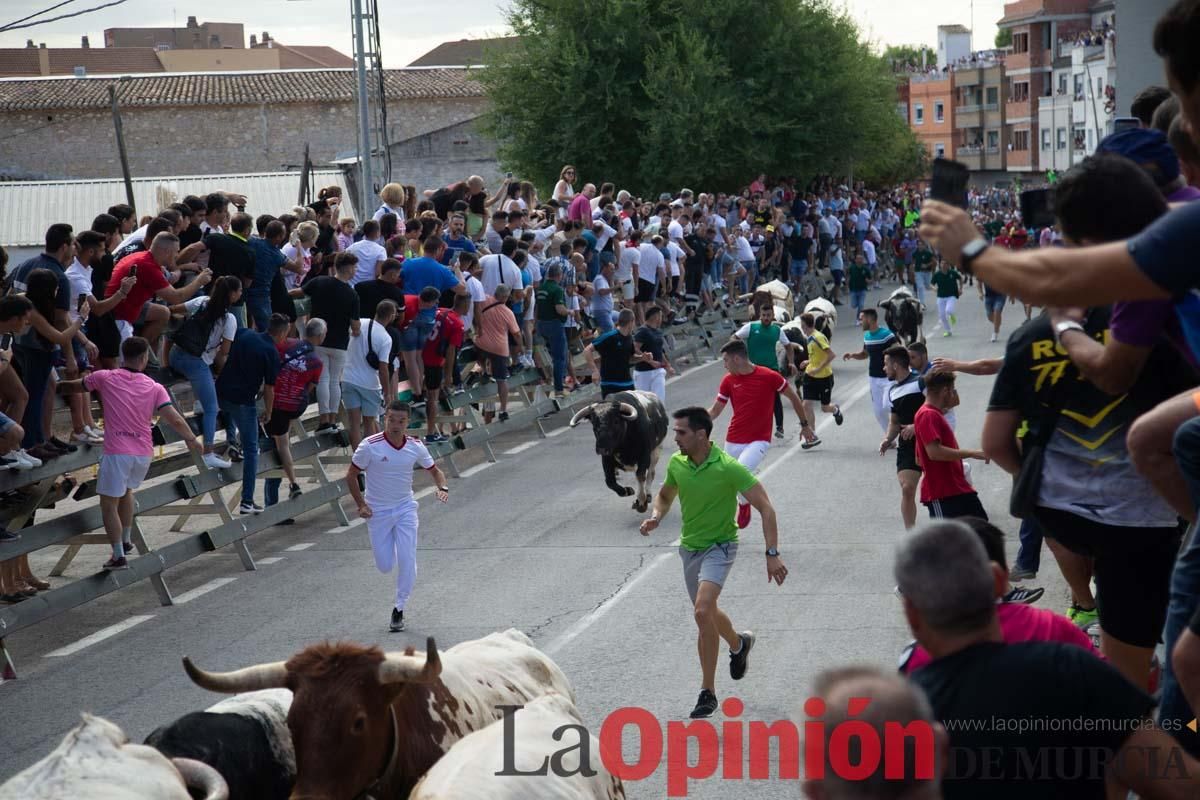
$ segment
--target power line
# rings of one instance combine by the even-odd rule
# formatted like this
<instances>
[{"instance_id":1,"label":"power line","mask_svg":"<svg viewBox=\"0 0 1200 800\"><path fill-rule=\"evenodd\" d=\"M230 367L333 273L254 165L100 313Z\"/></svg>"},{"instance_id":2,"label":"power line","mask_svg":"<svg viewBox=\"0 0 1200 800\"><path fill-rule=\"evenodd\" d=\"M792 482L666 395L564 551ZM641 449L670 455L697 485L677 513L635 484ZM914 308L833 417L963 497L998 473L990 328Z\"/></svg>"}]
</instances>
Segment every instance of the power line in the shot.
<instances>
[{"instance_id":1,"label":"power line","mask_svg":"<svg viewBox=\"0 0 1200 800\"><path fill-rule=\"evenodd\" d=\"M8 29L14 25L34 18L76 1L77 0L63 0L63 1L41 11L36 12L6 25L0 27L0 31Z\"/></svg>"},{"instance_id":2,"label":"power line","mask_svg":"<svg viewBox=\"0 0 1200 800\"><path fill-rule=\"evenodd\" d=\"M12 23L4 27L0 28L0 33L13 30L32 27L64 19L76 17L96 11L115 6L125 3L128 0L112 0L112 1L101 5L47 19L28 22L21 24ZM40 13L44 13L52 9L47 9Z\"/></svg>"}]
</instances>

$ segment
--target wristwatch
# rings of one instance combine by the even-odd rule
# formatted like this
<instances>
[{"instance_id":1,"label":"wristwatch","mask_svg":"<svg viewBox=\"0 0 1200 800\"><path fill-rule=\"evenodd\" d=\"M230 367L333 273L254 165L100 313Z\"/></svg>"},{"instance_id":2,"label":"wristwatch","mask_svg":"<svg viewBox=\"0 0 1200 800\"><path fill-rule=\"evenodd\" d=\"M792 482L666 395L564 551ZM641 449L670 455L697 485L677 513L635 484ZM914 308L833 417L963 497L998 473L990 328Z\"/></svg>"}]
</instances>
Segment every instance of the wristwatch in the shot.
<instances>
[{"instance_id":1,"label":"wristwatch","mask_svg":"<svg viewBox=\"0 0 1200 800\"><path fill-rule=\"evenodd\" d=\"M970 267L972 263L989 245L986 239L979 237L967 243L962 250L960 268L965 272L970 273Z\"/></svg>"},{"instance_id":2,"label":"wristwatch","mask_svg":"<svg viewBox=\"0 0 1200 800\"><path fill-rule=\"evenodd\" d=\"M766 549L766 557L779 557L779 552L777 548L772 547Z\"/></svg>"},{"instance_id":3,"label":"wristwatch","mask_svg":"<svg viewBox=\"0 0 1200 800\"><path fill-rule=\"evenodd\" d=\"M1056 342L1061 343L1061 335L1069 330L1076 330L1086 334L1086 330L1082 324L1076 321L1070 320L1066 320L1056 324L1053 328Z\"/></svg>"}]
</instances>

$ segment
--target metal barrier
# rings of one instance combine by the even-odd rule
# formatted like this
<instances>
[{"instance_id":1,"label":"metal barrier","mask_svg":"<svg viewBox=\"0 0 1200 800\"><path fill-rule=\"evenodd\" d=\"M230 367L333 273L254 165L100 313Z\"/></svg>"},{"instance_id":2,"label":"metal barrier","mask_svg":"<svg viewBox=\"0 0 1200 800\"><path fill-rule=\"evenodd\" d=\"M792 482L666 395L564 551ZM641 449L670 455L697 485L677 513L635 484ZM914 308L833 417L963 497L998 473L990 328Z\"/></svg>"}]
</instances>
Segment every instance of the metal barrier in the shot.
<instances>
[{"instance_id":1,"label":"metal barrier","mask_svg":"<svg viewBox=\"0 0 1200 800\"><path fill-rule=\"evenodd\" d=\"M135 513L131 536L138 555L129 557L129 570L93 573L0 610L0 683L18 676L4 637L148 578L164 606L175 602L165 574L168 569L198 556L232 544L245 570L257 569L246 539L285 520L329 505L342 526L350 523L339 501L345 492L340 479L330 479L325 467L348 463L346 434L341 431L314 433L316 418L293 422L291 450L298 479L306 477L319 484L296 498L282 501L257 515L234 517L231 512L241 499L237 490L227 499L222 490L240 485L243 476L240 464L221 471L207 468L196 453L186 449L165 453L153 461L146 480L181 473L175 478L134 492ZM63 476L98 464L101 448L95 447L64 456L31 471L0 473L0 495L18 490L26 496L8 511L9 529L22 532L21 540L0 544L0 560L7 560L51 546L67 545L51 575L61 576L84 545L108 545L103 523L98 501L47 521L24 527L38 510L72 495L77 502L95 498L95 478L76 484ZM478 447L489 461L497 461L490 443L495 437L532 426L544 438L543 420L551 413L592 399L599 389L592 385L558 401L545 395L539 371L525 368L510 376L509 387L517 390L513 399L523 407L503 422L486 423L476 406L496 400L496 384L491 381L443 399L439 421L464 424L466 429L447 442L428 445L432 456L444 463L452 477L460 477L454 455ZM218 517L217 523L153 550L147 544L137 518L150 516L176 516L170 532L180 532L192 517ZM671 349L672 361L681 361L701 350L716 351L708 328L725 316L725 327L733 327L724 313L690 322L682 334L690 339ZM273 446L260 450L257 477L279 476L281 464ZM177 434L167 426L154 426L155 443L164 446L180 442ZM189 424L198 429L197 418L188 416ZM569 367L577 371L580 359L575 358Z\"/></svg>"}]
</instances>

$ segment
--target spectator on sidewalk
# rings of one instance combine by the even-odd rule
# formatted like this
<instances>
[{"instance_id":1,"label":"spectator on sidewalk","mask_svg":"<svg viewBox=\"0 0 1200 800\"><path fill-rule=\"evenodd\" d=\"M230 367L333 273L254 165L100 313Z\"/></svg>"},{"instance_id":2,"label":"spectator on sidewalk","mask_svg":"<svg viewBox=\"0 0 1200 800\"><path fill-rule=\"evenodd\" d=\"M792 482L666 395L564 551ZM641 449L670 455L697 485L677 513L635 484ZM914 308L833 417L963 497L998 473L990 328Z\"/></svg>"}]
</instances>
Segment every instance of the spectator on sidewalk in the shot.
<instances>
[{"instance_id":1,"label":"spectator on sidewalk","mask_svg":"<svg viewBox=\"0 0 1200 800\"><path fill-rule=\"evenodd\" d=\"M341 401L341 383L346 364L346 354L351 332L358 335L361 315L358 295L350 284L359 260L354 254L343 252L334 257L334 275L323 275L314 278L303 286L304 294L311 298L310 316L320 318L326 322L327 332L322 345L315 351L323 366L317 389L318 410L321 418L316 433L336 428Z\"/></svg>"},{"instance_id":2,"label":"spectator on sidewalk","mask_svg":"<svg viewBox=\"0 0 1200 800\"><path fill-rule=\"evenodd\" d=\"M274 220L265 227L263 237L250 239L248 243L253 259L253 276L245 290L245 303L249 320L258 332L266 332L272 312L272 287L280 277L281 269L288 270L290 274L303 269L303 254L297 253L290 260L281 248L288 239L286 226L278 220ZM315 240L315 226L309 230ZM309 226L313 223L302 223Z\"/></svg>"},{"instance_id":3,"label":"spectator on sidewalk","mask_svg":"<svg viewBox=\"0 0 1200 800\"><path fill-rule=\"evenodd\" d=\"M561 268L556 264L548 269L536 294L535 316L537 321L538 332L546 342L550 350L553 367L554 391L559 399L565 399L564 382L568 367L568 352L564 324L568 317L565 295L559 283L562 276Z\"/></svg>"},{"instance_id":4,"label":"spectator on sidewalk","mask_svg":"<svg viewBox=\"0 0 1200 800\"><path fill-rule=\"evenodd\" d=\"M378 420L384 405L383 388L389 381L387 361L391 351L392 341L387 329L397 316L397 307L391 300L384 300L379 303L373 318L359 319L359 333L351 336L346 353L346 367L342 384L342 398L348 414L350 446L356 449L363 438L378 433Z\"/></svg>"},{"instance_id":5,"label":"spectator on sidewalk","mask_svg":"<svg viewBox=\"0 0 1200 800\"><path fill-rule=\"evenodd\" d=\"M355 258L356 268L349 282L351 286L364 281L375 279L382 264L388 257L385 247L379 243L380 229L379 223L374 220L368 220L363 224L362 229L363 238L349 247L346 252Z\"/></svg>"},{"instance_id":6,"label":"spectator on sidewalk","mask_svg":"<svg viewBox=\"0 0 1200 800\"><path fill-rule=\"evenodd\" d=\"M321 346L326 334L327 326L322 319L315 317L307 321L304 331L305 339L286 339L275 344L281 361L276 381L271 415L265 426L265 432L273 438L282 468L289 483L289 501L301 495L302 491L297 481L290 446L290 424L304 414L310 402L310 391L317 385L323 366L315 350ZM264 508L278 504L282 478L269 477L264 480ZM288 518L278 524L293 524L294 520Z\"/></svg>"},{"instance_id":7,"label":"spectator on sidewalk","mask_svg":"<svg viewBox=\"0 0 1200 800\"><path fill-rule=\"evenodd\" d=\"M254 502L259 446L259 423L269 419L274 403L274 386L279 370L277 343L283 341L291 324L287 317L277 314L272 316L267 333L259 333L245 328L238 330L225 366L216 382L218 402L228 421L227 440L233 443L235 430L239 447L230 451L242 459L242 490L239 514L260 514L264 509ZM265 411L260 415L255 403L261 387Z\"/></svg>"},{"instance_id":8,"label":"spectator on sidewalk","mask_svg":"<svg viewBox=\"0 0 1200 800\"><path fill-rule=\"evenodd\" d=\"M427 444L449 442L449 437L437 430L437 419L439 395L443 387L452 386L457 355L464 342L465 330L461 315L467 312L471 305L471 298L465 294L456 295L454 308L437 308L434 327L427 340L422 353L422 362L424 371L425 411L427 433L425 439Z\"/></svg>"},{"instance_id":9,"label":"spectator on sidewalk","mask_svg":"<svg viewBox=\"0 0 1200 800\"><path fill-rule=\"evenodd\" d=\"M481 304L481 308L475 312L478 333L475 338L475 344L480 355L479 362L490 366L492 377L496 382L499 405L499 421L505 421L509 418L508 403L510 368L510 343L517 348L519 354L523 349L520 337L520 331L514 314L507 304L511 288L505 284L496 286L496 292L491 301Z\"/></svg>"},{"instance_id":10,"label":"spectator on sidewalk","mask_svg":"<svg viewBox=\"0 0 1200 800\"><path fill-rule=\"evenodd\" d=\"M151 344L151 365L155 364L154 350L158 338L165 329L170 317L167 306L150 302L154 297L169 305L182 303L192 298L212 280L213 273L205 268L188 285L178 289L171 286L164 275L164 270L173 270L179 250L179 238L169 233L160 233L154 239L148 251L137 253L120 260L114 267L106 292L110 296L121 290L122 283L127 276L134 275L138 279L126 296L112 311L123 339L133 335L140 325L140 335Z\"/></svg>"},{"instance_id":11,"label":"spectator on sidewalk","mask_svg":"<svg viewBox=\"0 0 1200 800\"><path fill-rule=\"evenodd\" d=\"M217 455L213 450L219 407L214 373L220 373L224 367L238 327L231 309L243 292L240 280L232 276L225 276L216 280L211 295L196 297L170 308L173 313L185 315L182 325L169 335L168 365L188 379L202 412L201 420L204 448L203 462L213 470L231 467L231 462Z\"/></svg>"},{"instance_id":12,"label":"spectator on sidewalk","mask_svg":"<svg viewBox=\"0 0 1200 800\"><path fill-rule=\"evenodd\" d=\"M106 434L97 483L105 531L112 549L112 557L102 566L106 570L128 569L126 555L133 552L131 537L134 515L133 490L139 488L147 473L154 454L151 427L153 417L157 416L177 431L189 448L200 452L203 446L192 433L187 423L172 404L165 388L142 373L148 363L149 345L144 338L132 337L122 343L123 368L115 370L100 370L89 374L80 380L64 381L58 386L61 393L98 392L105 410Z\"/></svg>"}]
</instances>

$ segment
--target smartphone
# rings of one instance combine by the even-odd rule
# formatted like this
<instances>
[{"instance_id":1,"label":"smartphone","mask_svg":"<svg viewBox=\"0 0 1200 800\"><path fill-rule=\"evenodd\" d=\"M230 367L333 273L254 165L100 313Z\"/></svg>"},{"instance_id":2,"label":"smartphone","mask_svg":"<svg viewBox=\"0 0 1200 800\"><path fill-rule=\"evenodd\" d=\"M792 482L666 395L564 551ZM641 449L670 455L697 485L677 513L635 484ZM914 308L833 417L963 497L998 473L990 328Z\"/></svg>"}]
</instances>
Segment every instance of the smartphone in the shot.
<instances>
[{"instance_id":1,"label":"smartphone","mask_svg":"<svg viewBox=\"0 0 1200 800\"><path fill-rule=\"evenodd\" d=\"M932 164L931 198L943 202L965 209L968 205L967 190L969 178L968 168L963 164L943 158L936 158Z\"/></svg>"},{"instance_id":2,"label":"smartphone","mask_svg":"<svg viewBox=\"0 0 1200 800\"><path fill-rule=\"evenodd\" d=\"M506 179L512 180L511 179L513 178L513 174L511 171L506 173Z\"/></svg>"},{"instance_id":3,"label":"smartphone","mask_svg":"<svg viewBox=\"0 0 1200 800\"><path fill-rule=\"evenodd\" d=\"M13 334L4 334L0 336L0 350L7 350L11 348L13 338Z\"/></svg>"},{"instance_id":4,"label":"smartphone","mask_svg":"<svg viewBox=\"0 0 1200 800\"><path fill-rule=\"evenodd\" d=\"M1116 133L1131 129L1135 129L1140 127L1140 120L1135 117L1119 117L1114 120L1113 125L1113 132Z\"/></svg>"},{"instance_id":5,"label":"smartphone","mask_svg":"<svg viewBox=\"0 0 1200 800\"><path fill-rule=\"evenodd\" d=\"M1052 227L1056 222L1056 217L1054 211L1054 192L1052 188L1044 188L1023 191L1020 196L1020 205L1022 221L1026 227L1039 228Z\"/></svg>"},{"instance_id":6,"label":"smartphone","mask_svg":"<svg viewBox=\"0 0 1200 800\"><path fill-rule=\"evenodd\" d=\"M87 295L81 294L78 299L76 309L78 313L82 313L84 307L87 302Z\"/></svg>"},{"instance_id":7,"label":"smartphone","mask_svg":"<svg viewBox=\"0 0 1200 800\"><path fill-rule=\"evenodd\" d=\"M137 274L137 266L138 265L134 264L129 267L128 275L136 278Z\"/></svg>"}]
</instances>

